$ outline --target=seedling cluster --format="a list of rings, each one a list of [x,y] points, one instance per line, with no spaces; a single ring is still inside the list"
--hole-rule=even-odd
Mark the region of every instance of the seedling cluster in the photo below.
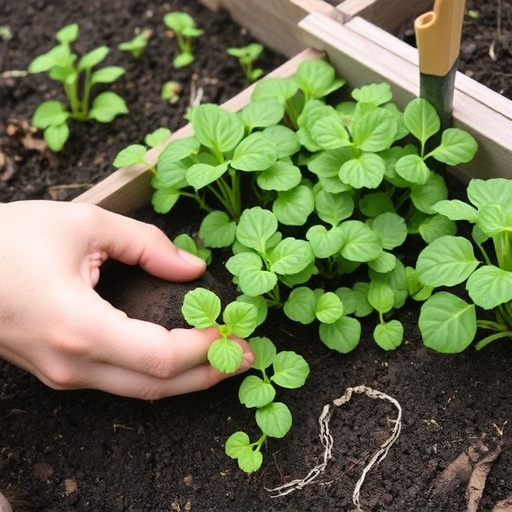
[[[451,283],[431,280],[435,263],[427,266],[424,261],[437,255],[437,246],[454,238],[462,213],[451,214],[455,204],[448,200],[448,191],[443,175],[434,170],[439,164],[451,166],[471,161],[478,147],[470,134],[453,127],[440,132],[439,116],[428,102],[417,97],[402,112],[393,101],[389,84],[371,84],[355,89],[334,104],[331,99],[345,84],[328,62],[317,58],[301,63],[293,77],[266,79],[256,84],[249,104],[236,114],[211,103],[193,107],[188,114],[194,135],[171,141],[160,155],[151,181],[155,190],[151,201],[157,213],[169,213],[183,196],[194,201],[206,213],[199,227],[199,238],[206,248],[230,250],[226,266],[241,294],[238,301],[251,308],[261,330],[269,308],[280,309],[287,318],[303,324],[317,323],[320,341],[342,354],[354,350],[360,341],[363,317],[375,317],[374,340],[384,350],[394,350],[403,342],[404,327],[394,313],[410,298],[426,302],[419,322],[428,344],[441,351],[449,351],[429,341],[428,331],[444,332],[452,326],[431,326],[437,293],[430,298],[433,287]],[[257,409],[256,418],[263,435],[253,443],[244,432],[235,432],[226,445],[228,455],[237,459],[242,470],[252,472],[261,466],[261,443],[268,437],[282,437],[291,426],[284,408],[273,401],[273,383],[281,383],[264,373],[274,360],[268,357],[264,365],[258,357],[254,368],[263,372],[263,378],[248,376],[241,388],[240,401]],[[235,372],[241,356],[230,335],[236,334],[230,318],[232,305],[227,306],[222,326],[214,322],[220,311],[220,302],[210,297],[211,307],[207,322],[198,323],[189,310],[199,311],[194,291],[183,307],[186,320],[194,326],[217,326],[222,337],[212,347],[210,362],[223,371]],[[264,414],[261,410],[273,410],[282,420],[275,420],[282,430],[271,432],[257,418]],[[509,305],[500,307],[498,322],[485,324],[499,332],[494,337],[505,336],[503,320],[511,318]],[[427,247],[417,266],[406,246],[412,239]],[[477,243],[496,234],[479,226]],[[464,207],[464,219],[476,220],[475,207]],[[473,271],[479,263],[464,257],[464,263]],[[267,342],[251,342],[256,353]],[[496,246],[508,247],[501,233]],[[253,384],[260,401],[252,401]],[[451,265],[436,275],[449,275]],[[481,278],[489,281],[493,269]],[[503,291],[498,300],[510,300]],[[444,254],[449,251],[452,244],[446,242]]]

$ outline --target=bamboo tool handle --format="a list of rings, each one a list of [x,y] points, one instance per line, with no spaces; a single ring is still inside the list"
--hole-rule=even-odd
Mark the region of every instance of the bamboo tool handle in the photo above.
[[[459,55],[462,24],[465,7],[465,0],[436,0],[433,10],[420,15],[415,21],[414,25],[419,56],[420,71],[425,74],[444,77],[450,72]]]

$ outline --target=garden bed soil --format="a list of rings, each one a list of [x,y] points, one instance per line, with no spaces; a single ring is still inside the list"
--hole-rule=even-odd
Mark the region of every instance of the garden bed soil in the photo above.
[[[234,430],[247,429],[255,437],[253,414],[238,403],[237,390],[242,377],[233,378],[208,391],[149,403],[91,391],[56,392],[46,387],[30,375],[4,362],[0,362],[0,490],[11,497],[16,511],[224,511],[351,511],[352,493],[363,467],[389,435],[397,412],[390,404],[358,395],[333,413],[331,431],[334,438],[334,457],[316,483],[283,498],[271,499],[267,489],[306,475],[321,459],[323,448],[318,438],[318,418],[324,405],[341,396],[347,388],[363,384],[393,396],[403,407],[403,432],[385,460],[369,472],[360,494],[364,510],[407,512],[411,511],[454,512],[465,510],[465,476],[459,473],[450,486],[442,476],[454,460],[482,441],[490,451],[501,442],[501,453],[493,463],[485,486],[480,511],[490,511],[497,502],[511,496],[512,438],[510,433],[512,414],[510,383],[511,341],[496,342],[478,353],[472,348],[458,356],[443,356],[423,348],[416,325],[418,304],[412,303],[399,314],[405,326],[405,342],[396,352],[383,352],[371,340],[371,324],[366,325],[360,346],[350,355],[334,354],[319,342],[315,327],[298,326],[275,315],[259,334],[271,337],[280,349],[294,349],[309,361],[312,373],[302,391],[286,390],[280,395],[294,413],[294,427],[283,440],[270,440],[264,449],[265,463],[260,471],[247,477],[224,453],[224,441]],[[34,56],[52,46],[51,35],[65,23],[81,22],[80,51],[104,44],[112,46],[131,37],[136,26],[155,29],[146,57],[136,63],[114,50],[110,61],[126,66],[127,74],[115,87],[126,98],[132,112],[109,125],[80,125],[60,155],[24,147],[21,137],[36,105],[58,89],[44,77],[0,80],[0,149],[16,163],[12,175],[0,177],[1,201],[40,198],[69,199],[83,190],[84,184],[95,183],[112,171],[110,164],[117,151],[129,143],[141,142],[145,134],[158,126],[179,127],[190,96],[190,71],[174,71],[169,63],[174,43],[165,37],[160,18],[170,5],[157,2],[31,2],[0,4],[0,19],[12,29],[13,40],[0,42],[0,70],[25,68]],[[208,43],[197,47],[196,83],[204,89],[204,101],[224,102],[245,84],[236,63],[225,57],[225,47],[245,45],[251,39],[223,13],[211,13],[195,2],[172,1],[173,9],[187,8],[208,35]],[[178,310],[187,286],[167,284],[133,268],[107,263],[97,291],[132,316],[157,322],[168,327],[184,325]],[[158,224],[171,235],[198,229],[194,209],[186,203],[171,217],[155,216],[147,207],[133,215]],[[199,284],[214,289],[227,300],[235,292],[224,272],[220,256]],[[158,99],[160,85],[169,78],[184,82],[184,102],[172,107]],[[285,59],[267,51],[260,64],[269,71]],[[480,55],[468,70],[491,65]],[[79,184],[64,191],[51,186]]]

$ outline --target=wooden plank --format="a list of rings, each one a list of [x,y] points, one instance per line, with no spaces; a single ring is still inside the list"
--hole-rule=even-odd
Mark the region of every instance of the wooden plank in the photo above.
[[[396,33],[400,26],[410,19],[414,18],[423,13],[432,9],[434,0],[417,0],[413,1],[401,0],[346,0],[336,7],[343,15],[345,22],[356,16],[361,17],[374,24],[392,33]]]
[[[307,47],[302,38],[302,31],[297,27],[298,22],[311,12],[320,12],[324,14],[342,17],[341,13],[337,12],[334,6],[322,0],[201,0],[209,8],[221,7],[229,11],[232,19],[249,31],[252,36],[266,46],[288,57],[292,57]]]
[[[77,202],[89,202],[118,213],[126,214],[133,210],[146,204],[150,201],[152,190],[150,183],[152,174],[145,166],[139,164],[119,169],[99,183],[73,200]],[[299,63],[308,59],[317,58],[322,54],[312,49],[306,49],[271,72],[266,76],[289,76],[294,74]],[[145,157],[149,163],[155,163],[159,155],[170,141],[176,138],[183,137],[191,134],[191,128],[188,124],[173,133],[167,141],[157,148],[150,149]],[[225,108],[237,112],[249,102],[254,84],[223,104]]]
[[[392,86],[395,101],[402,107],[419,94],[419,70],[417,64],[417,51],[369,22],[356,18],[342,25],[331,18],[318,13],[312,13],[299,24],[309,35],[305,38],[313,47],[326,52],[330,60],[351,87],[358,87],[367,83],[386,81]],[[483,95],[479,96],[480,85],[474,84],[473,80],[458,73],[454,98],[453,121],[454,126],[467,130],[478,140],[479,149],[473,161],[459,168],[457,174],[463,180],[475,177],[485,178],[496,177],[512,178],[512,169],[509,164],[512,159],[512,125],[510,101],[495,97],[488,91]],[[493,98],[489,104],[485,103]]]

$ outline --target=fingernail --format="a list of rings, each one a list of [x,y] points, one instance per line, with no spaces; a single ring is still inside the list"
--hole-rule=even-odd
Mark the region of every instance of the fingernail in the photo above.
[[[200,258],[196,256],[181,249],[178,249],[178,254],[181,259],[186,262],[194,266],[204,268],[205,266],[205,262]]]

